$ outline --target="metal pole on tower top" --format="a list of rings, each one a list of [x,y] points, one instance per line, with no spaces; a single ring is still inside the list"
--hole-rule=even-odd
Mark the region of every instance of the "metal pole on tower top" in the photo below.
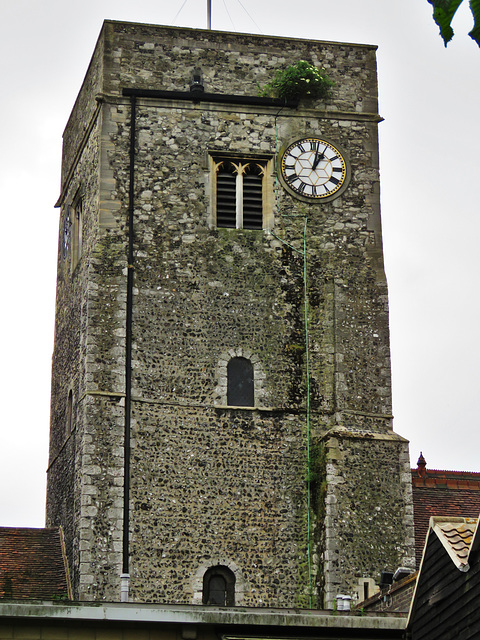
[[[211,30],[211,0],[207,0],[207,29]]]

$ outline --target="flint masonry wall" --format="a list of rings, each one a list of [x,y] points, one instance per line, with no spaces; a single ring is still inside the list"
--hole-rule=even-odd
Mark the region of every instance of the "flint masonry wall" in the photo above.
[[[323,440],[326,462],[325,489],[325,528],[321,531],[322,539],[318,546],[323,549],[324,571],[327,577],[325,584],[325,603],[331,607],[338,592],[352,594],[363,582],[362,578],[373,577],[378,585],[381,571],[394,571],[401,566],[412,568],[414,564],[411,489],[407,479],[409,467],[408,443],[394,434],[374,434],[344,427],[339,427],[328,432]],[[350,570],[355,565],[358,571]],[[402,531],[405,538],[401,540]]]
[[[214,565],[228,566],[236,576],[235,603],[250,606],[323,606],[323,595],[352,588],[359,576],[402,564],[410,552],[410,499],[403,475],[405,443],[392,432],[387,290],[383,267],[379,202],[375,47],[106,22],[64,137],[61,229],[68,207],[81,192],[84,205],[82,260],[73,270],[70,254],[59,253],[56,338],[53,371],[51,456],[48,490],[48,522],[64,525],[77,598],[119,600],[122,562],[123,437],[125,380],[125,320],[131,129],[135,127],[134,194],[134,266],[130,540],[131,599],[138,601],[201,604],[203,572]],[[193,69],[200,66],[206,91],[250,96],[279,69],[302,58],[324,67],[336,84],[329,103],[301,103],[298,109],[138,98],[134,123],[123,88],[187,91]],[[212,182],[208,154],[220,151],[272,158],[268,187],[274,222],[272,232],[215,228],[212,224]],[[345,148],[353,170],[350,185],[340,198],[324,204],[306,204],[290,196],[276,180],[273,160],[284,144],[307,135],[325,137]],[[316,478],[323,480],[312,510],[311,585],[307,563],[306,340],[310,354],[311,443],[324,442],[329,453],[314,460]],[[225,407],[226,362],[236,355],[250,359],[255,368],[255,408]],[[387,522],[390,539],[381,554],[357,552],[364,538],[379,539]],[[65,412],[69,388],[74,390],[74,427],[70,436],[64,434]],[[347,507],[341,485],[365,487],[354,508]],[[306,247],[309,330],[307,339],[304,320],[304,239]]]

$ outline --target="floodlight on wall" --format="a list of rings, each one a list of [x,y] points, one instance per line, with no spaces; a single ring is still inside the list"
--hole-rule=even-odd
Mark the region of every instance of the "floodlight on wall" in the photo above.
[[[195,68],[192,74],[192,78],[190,86],[190,92],[204,92],[202,72],[200,68]]]
[[[412,574],[415,570],[411,568],[403,567],[398,567],[393,576],[393,582],[395,582],[399,581]]]
[[[381,590],[392,585],[393,581],[393,576],[394,576],[393,572],[381,572],[380,583],[380,588]]]

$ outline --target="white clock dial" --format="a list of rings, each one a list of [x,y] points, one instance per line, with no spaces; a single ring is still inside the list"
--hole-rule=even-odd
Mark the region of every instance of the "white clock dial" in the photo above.
[[[281,174],[285,185],[296,194],[313,199],[323,199],[337,193],[345,183],[347,174],[347,166],[344,158],[338,149],[330,143],[320,139],[311,137],[296,141],[288,146],[281,156]]]

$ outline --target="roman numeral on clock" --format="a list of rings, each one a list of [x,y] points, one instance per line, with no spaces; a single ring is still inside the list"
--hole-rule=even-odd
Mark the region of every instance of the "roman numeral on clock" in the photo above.
[[[281,158],[281,167],[280,172],[284,185],[294,194],[301,195],[303,199],[316,199],[317,202],[324,198],[329,199],[346,185],[346,181],[348,177],[348,168],[341,153],[334,145],[313,136],[309,136],[288,145]]]

